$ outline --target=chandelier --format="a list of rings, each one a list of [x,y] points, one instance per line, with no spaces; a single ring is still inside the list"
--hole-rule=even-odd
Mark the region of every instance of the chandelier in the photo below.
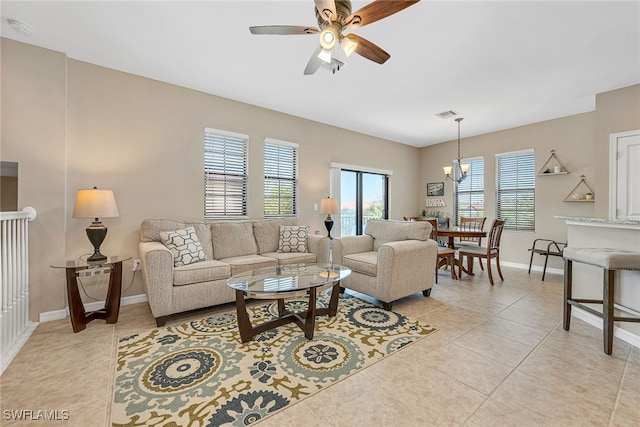
[[[462,157],[460,153],[460,123],[464,118],[456,118],[455,120],[458,124],[457,154],[456,160],[453,164],[453,166],[444,166],[443,169],[446,178],[456,182],[459,184],[467,177],[467,172],[469,168],[469,164],[461,164]],[[456,167],[456,164],[460,172],[457,178],[452,177],[452,169]]]

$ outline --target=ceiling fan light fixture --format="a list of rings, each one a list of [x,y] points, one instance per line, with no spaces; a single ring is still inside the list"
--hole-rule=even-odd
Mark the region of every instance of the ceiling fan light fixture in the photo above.
[[[358,43],[352,40],[347,37],[343,37],[340,43],[340,44],[347,57],[350,57],[352,53],[357,49]]]
[[[318,53],[317,57],[321,60],[326,63],[331,63],[332,61],[332,54],[331,50],[325,49],[324,48]]]
[[[337,35],[333,29],[330,27],[323,30],[320,34],[320,44],[322,48],[327,50],[331,50],[336,43]]]

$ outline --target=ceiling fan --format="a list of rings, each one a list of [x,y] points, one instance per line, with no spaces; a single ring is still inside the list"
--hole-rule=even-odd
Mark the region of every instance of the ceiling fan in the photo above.
[[[335,73],[345,63],[332,54],[335,49],[341,48],[347,57],[354,52],[376,63],[382,64],[390,58],[389,54],[377,45],[353,33],[343,34],[344,29],[354,30],[394,14],[418,2],[419,0],[396,1],[392,0],[375,0],[352,14],[351,0],[315,0],[315,12],[319,28],[315,27],[282,25],[260,26],[253,26],[249,27],[251,34],[274,35],[293,35],[320,34],[319,46],[311,57],[304,71],[305,75],[313,74],[324,64]]]

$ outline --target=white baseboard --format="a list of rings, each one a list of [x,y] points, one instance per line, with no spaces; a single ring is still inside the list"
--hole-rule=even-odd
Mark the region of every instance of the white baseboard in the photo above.
[[[1,357],[0,364],[0,376],[15,357],[31,335],[37,326],[39,322],[28,322],[25,328],[18,339],[17,338],[8,350],[6,354]]]
[[[69,310],[67,306],[64,309],[40,313],[39,320],[41,322],[63,319],[69,316]],[[123,297],[121,300],[121,305],[129,305],[148,301],[146,294],[140,294],[138,295]],[[86,311],[95,311],[105,307],[105,301],[94,301],[96,302],[85,303],[84,307]]]
[[[511,262],[507,262],[501,261],[501,266],[510,267],[521,269],[528,270],[529,266],[528,264],[524,264]],[[564,268],[557,268],[547,267],[546,272],[564,275]],[[532,271],[543,272],[543,266],[532,265],[531,269]]]
[[[596,327],[601,330],[603,330],[603,319],[584,310],[579,307],[572,307],[572,316],[584,321],[589,324]],[[640,336],[636,335],[629,331],[614,325],[614,336],[630,344],[635,347],[640,348]]]

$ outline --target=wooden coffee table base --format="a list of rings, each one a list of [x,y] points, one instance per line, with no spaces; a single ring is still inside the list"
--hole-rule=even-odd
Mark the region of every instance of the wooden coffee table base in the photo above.
[[[308,292],[309,299],[307,312],[293,313],[285,309],[285,304],[284,299],[299,296],[301,292],[294,292],[278,294],[278,311],[279,317],[255,326],[251,324],[246,307],[245,300],[246,292],[240,290],[236,290],[236,304],[237,318],[240,335],[243,343],[250,341],[255,336],[266,331],[288,323],[296,323],[305,334],[306,339],[312,339],[314,332],[316,316],[326,315],[330,317],[336,316],[337,311],[340,287],[339,281],[332,285],[332,291],[330,301],[328,307],[320,308],[316,308],[317,292],[322,289],[316,288],[311,288]],[[261,294],[249,294],[255,298],[260,298]]]

